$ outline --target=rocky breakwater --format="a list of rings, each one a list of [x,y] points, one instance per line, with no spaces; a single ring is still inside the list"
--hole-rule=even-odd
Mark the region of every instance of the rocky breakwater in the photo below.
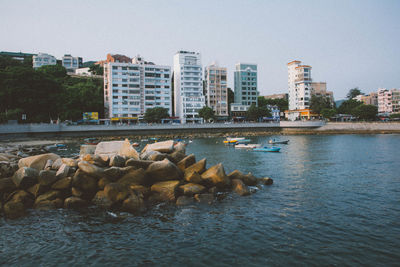
[[[8,218],[15,218],[25,215],[31,208],[38,209],[72,208],[78,209],[93,205],[109,210],[126,211],[132,213],[140,212],[153,205],[162,202],[169,202],[178,205],[185,205],[196,202],[211,203],[215,201],[218,195],[233,191],[242,196],[250,195],[251,191],[248,187],[260,184],[271,185],[273,182],[271,178],[256,178],[251,173],[245,174],[237,170],[226,174],[222,163],[206,168],[206,159],[196,160],[195,155],[186,155],[185,144],[171,140],[147,145],[140,153],[133,148],[128,140],[122,141],[101,142],[97,145],[91,145],[82,146],[79,158],[64,158],[52,153],[47,153],[19,159],[17,164],[10,159],[3,159],[14,167],[5,172],[1,172],[0,185],[0,208],[3,215]]]

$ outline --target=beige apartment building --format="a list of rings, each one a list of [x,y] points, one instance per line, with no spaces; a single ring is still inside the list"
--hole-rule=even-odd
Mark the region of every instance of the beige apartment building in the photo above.
[[[373,105],[378,107],[378,93],[374,92],[369,93],[371,94],[363,95],[359,95],[352,99],[354,99],[358,101],[362,102],[366,105]]]
[[[216,116],[225,117],[229,115],[228,110],[228,100],[227,77],[227,68],[223,67],[220,67],[216,64],[212,64],[207,66],[205,70],[206,99],[206,104],[214,110]]]

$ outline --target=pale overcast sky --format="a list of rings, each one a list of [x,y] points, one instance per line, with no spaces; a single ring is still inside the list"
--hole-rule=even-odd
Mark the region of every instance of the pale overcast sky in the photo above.
[[[120,53],[131,57],[140,54],[147,60],[172,66],[174,53],[179,50],[199,51],[202,55],[203,66],[215,61],[229,69],[229,85],[233,86],[233,73],[235,62],[258,63],[259,90],[261,95],[287,92],[287,63],[293,60],[299,60],[312,67],[313,81],[326,81],[329,90],[333,91],[336,99],[344,98],[349,89],[357,86],[364,92],[376,91],[380,87],[400,89],[400,0],[345,0],[317,1],[243,0],[236,1],[214,0],[116,0],[110,1],[58,0],[0,0],[0,51],[45,52],[60,58],[66,53],[83,57],[84,61],[105,59],[107,53]]]

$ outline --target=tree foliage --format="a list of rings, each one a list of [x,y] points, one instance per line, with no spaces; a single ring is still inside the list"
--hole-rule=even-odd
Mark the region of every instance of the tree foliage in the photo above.
[[[252,104],[246,113],[246,118],[250,120],[256,121],[264,117],[270,117],[272,116],[269,110],[266,106],[262,107],[258,107],[254,104]]]
[[[336,115],[337,113],[335,109],[323,108],[325,109],[322,109],[320,113],[324,118],[328,119]]]
[[[259,96],[257,99],[259,108],[260,107],[263,107],[269,105],[279,106],[278,107],[281,112],[282,111],[288,110],[288,100],[282,98],[276,99],[267,99],[262,96]]]
[[[350,89],[347,95],[347,99],[352,99],[357,96],[363,94],[359,88],[357,87]]]
[[[363,104],[362,102],[356,100],[350,99],[343,102],[338,109],[338,113],[341,114],[352,114],[352,110],[357,107]]]
[[[367,120],[367,121],[371,120],[375,120],[377,116],[378,112],[378,108],[376,106],[372,105],[365,105],[363,104],[358,106],[353,109],[351,114],[356,117],[357,117],[361,120]]]
[[[323,109],[332,109],[333,107],[331,102],[329,98],[324,96],[320,96],[312,95],[310,102],[310,109],[314,112],[320,114]]]
[[[210,119],[214,119],[215,115],[213,109],[207,106],[205,106],[201,109],[200,109],[198,113],[200,117],[201,117],[206,121],[210,121]]]
[[[162,119],[170,117],[169,116],[168,109],[160,107],[154,107],[156,108],[151,108],[146,110],[144,117],[144,118],[147,122],[151,123],[155,122],[156,123],[160,123]]]
[[[28,64],[29,60],[22,62],[5,57],[0,57],[0,114],[10,114],[9,111],[17,110],[21,114],[26,114],[27,122],[49,122],[50,119],[55,119],[59,118],[62,120],[68,119],[77,120],[82,118],[82,113],[87,111],[98,112],[102,117],[104,107],[103,98],[103,79],[72,78],[67,75],[64,67],[57,65],[47,66],[43,66],[35,70]]]
[[[93,74],[96,75],[100,75],[102,76],[104,72],[104,68],[102,67],[98,64],[93,64],[93,65],[89,67],[89,71]]]

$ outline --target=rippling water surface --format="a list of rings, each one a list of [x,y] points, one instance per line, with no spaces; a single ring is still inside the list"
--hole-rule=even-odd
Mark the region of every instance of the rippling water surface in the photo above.
[[[241,266],[342,265],[398,266],[400,261],[400,135],[333,135],[329,136],[287,136],[279,138],[290,139],[290,145],[282,145],[281,153],[266,153],[235,150],[222,144],[222,138],[195,139],[187,148],[187,153],[195,153],[197,160],[206,157],[209,166],[222,161],[227,172],[237,169],[260,177],[267,176],[274,178],[274,185],[260,190],[248,197],[241,197],[231,194],[226,198],[212,205],[196,205],[176,208],[172,205],[160,205],[140,216],[102,212],[92,208],[85,212],[61,210],[49,211],[32,211],[30,216],[16,220],[0,220],[0,264],[12,266],[92,265],[101,266],[119,264],[149,266]],[[253,142],[266,142],[270,137],[254,137]]]

